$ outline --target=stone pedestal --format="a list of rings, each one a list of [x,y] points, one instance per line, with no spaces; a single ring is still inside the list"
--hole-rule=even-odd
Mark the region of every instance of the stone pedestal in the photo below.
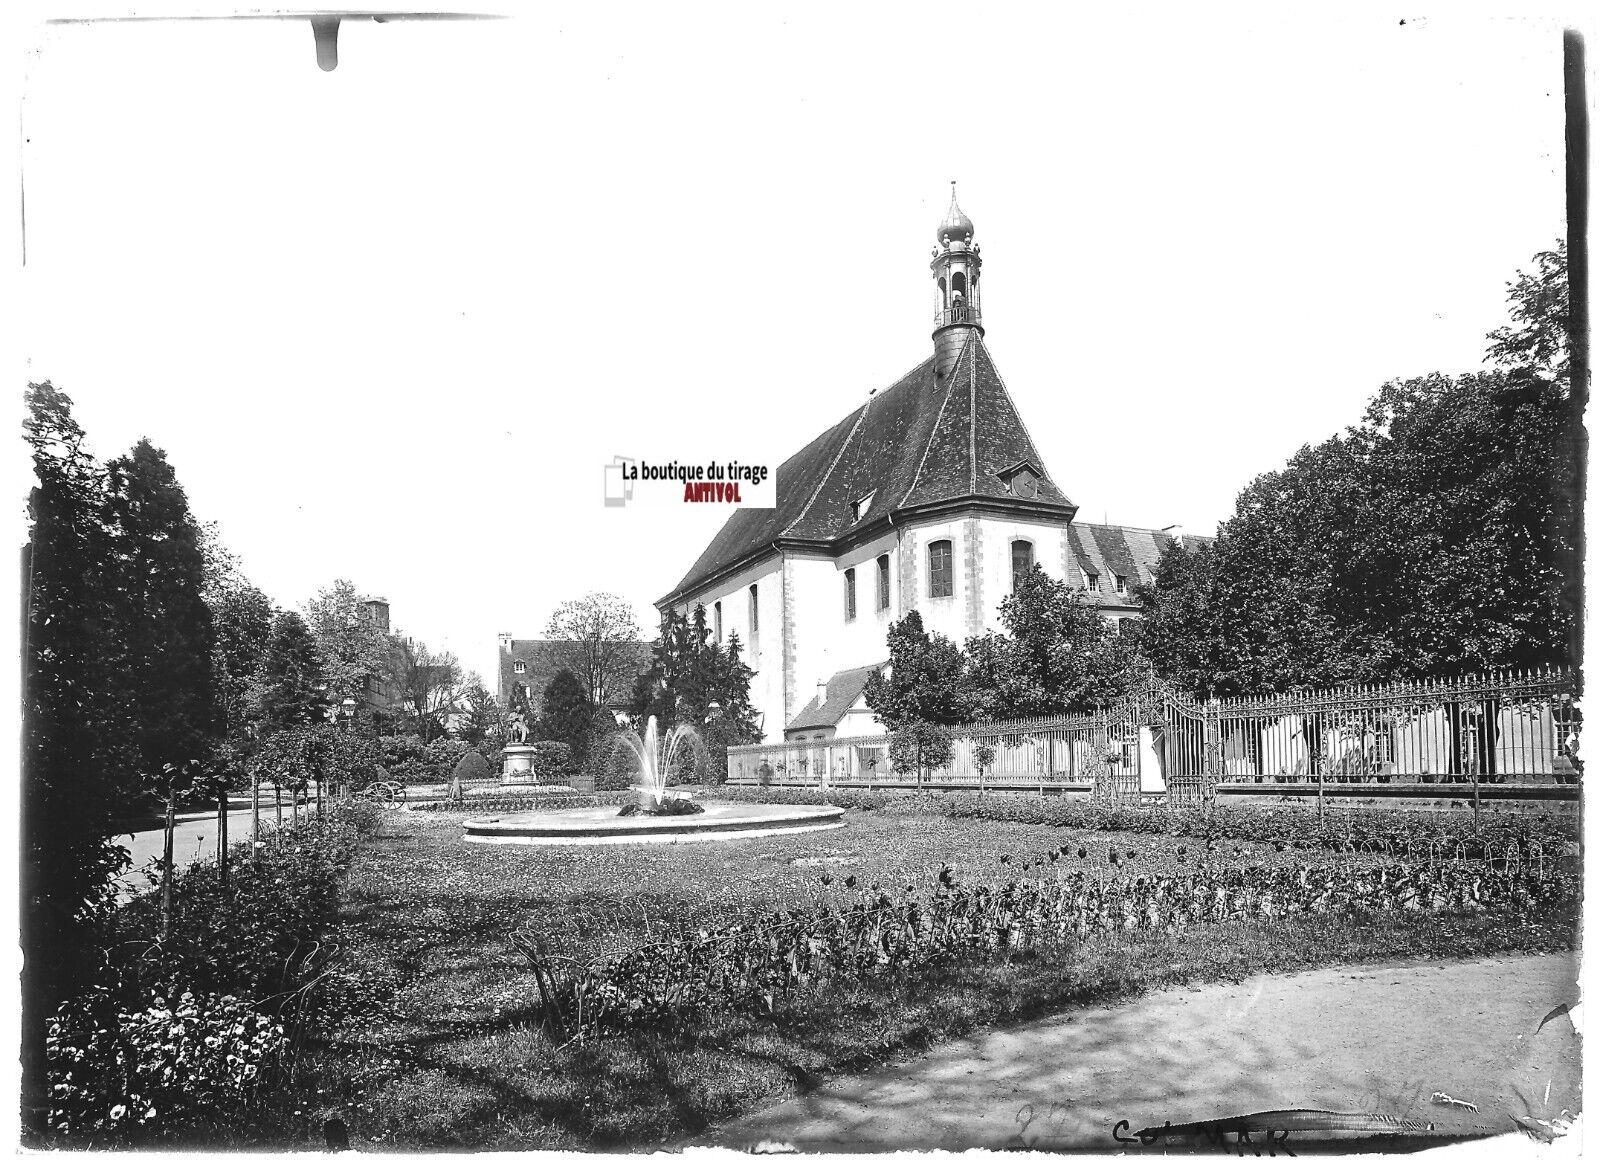
[[[509,744],[502,751],[503,759],[502,784],[537,784],[537,777],[533,760],[534,752],[532,744]]]

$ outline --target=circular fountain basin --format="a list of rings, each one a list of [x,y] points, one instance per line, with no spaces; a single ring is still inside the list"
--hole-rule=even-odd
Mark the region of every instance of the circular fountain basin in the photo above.
[[[615,806],[562,811],[535,811],[464,821],[465,841],[496,844],[561,845],[600,843],[638,843],[713,840],[793,834],[825,829],[842,823],[843,809],[827,805],[770,805],[715,803],[706,805],[703,813],[671,816],[638,815],[620,818]]]

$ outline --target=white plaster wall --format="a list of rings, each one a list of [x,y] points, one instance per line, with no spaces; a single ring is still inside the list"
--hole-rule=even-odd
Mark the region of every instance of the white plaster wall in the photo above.
[[[691,597],[677,607],[680,613],[690,616],[697,604],[705,606],[708,628],[714,629],[714,603],[721,601],[723,608],[723,641],[737,633],[742,646],[742,657],[755,671],[750,690],[751,703],[763,714],[763,740],[782,740],[783,671],[781,559],[775,554],[740,574],[726,579]],[[752,638],[747,590],[751,584],[757,585],[759,613],[759,637]]]
[[[987,629],[1000,630],[999,608],[1002,601],[1012,593],[1011,545],[1018,539],[1033,543],[1034,562],[1052,577],[1060,579],[1066,541],[1065,526],[1033,523],[1009,519],[984,517],[979,520],[982,556],[980,571],[982,621]]]
[[[788,713],[791,719],[815,697],[817,681],[828,679],[835,672],[853,664],[841,661],[846,644],[843,593],[843,577],[832,558],[791,555],[790,564],[794,610],[794,691],[793,710]]]
[[[944,635],[958,646],[963,646],[968,634],[966,621],[968,590],[965,571],[966,544],[964,540],[965,518],[955,517],[928,524],[907,527],[904,539],[914,547],[914,588],[903,600],[903,612],[915,609],[920,612],[926,630]],[[951,597],[936,599],[929,597],[929,568],[928,545],[939,540],[951,541],[953,568],[953,593]]]

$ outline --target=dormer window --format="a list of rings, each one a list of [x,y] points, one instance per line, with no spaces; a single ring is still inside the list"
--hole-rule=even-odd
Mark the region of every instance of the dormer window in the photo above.
[[[1039,469],[1030,463],[1025,461],[1019,464],[998,471],[994,473],[1003,483],[1008,494],[1019,499],[1031,500],[1037,498],[1042,476]]]
[[[1115,584],[1115,589],[1118,594],[1127,594],[1127,581],[1125,576],[1119,574],[1114,576]]]
[[[852,503],[851,508],[852,522],[858,522],[869,512],[873,499],[874,493],[870,493],[864,497]]]
[[[1099,580],[1099,575],[1095,573],[1086,573],[1085,578],[1086,584],[1085,588],[1090,591],[1098,591],[1100,587]]]
[[[520,674],[526,673],[526,662],[522,660],[516,660],[513,664],[513,673]]]

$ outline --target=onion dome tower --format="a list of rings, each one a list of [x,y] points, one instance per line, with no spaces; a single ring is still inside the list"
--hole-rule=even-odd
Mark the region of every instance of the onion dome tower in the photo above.
[[[953,182],[950,208],[937,229],[937,245],[930,265],[936,286],[937,302],[934,332],[936,376],[944,378],[955,363],[970,334],[974,331],[983,336],[979,274],[981,263],[978,246],[973,243],[974,225],[958,206]]]

